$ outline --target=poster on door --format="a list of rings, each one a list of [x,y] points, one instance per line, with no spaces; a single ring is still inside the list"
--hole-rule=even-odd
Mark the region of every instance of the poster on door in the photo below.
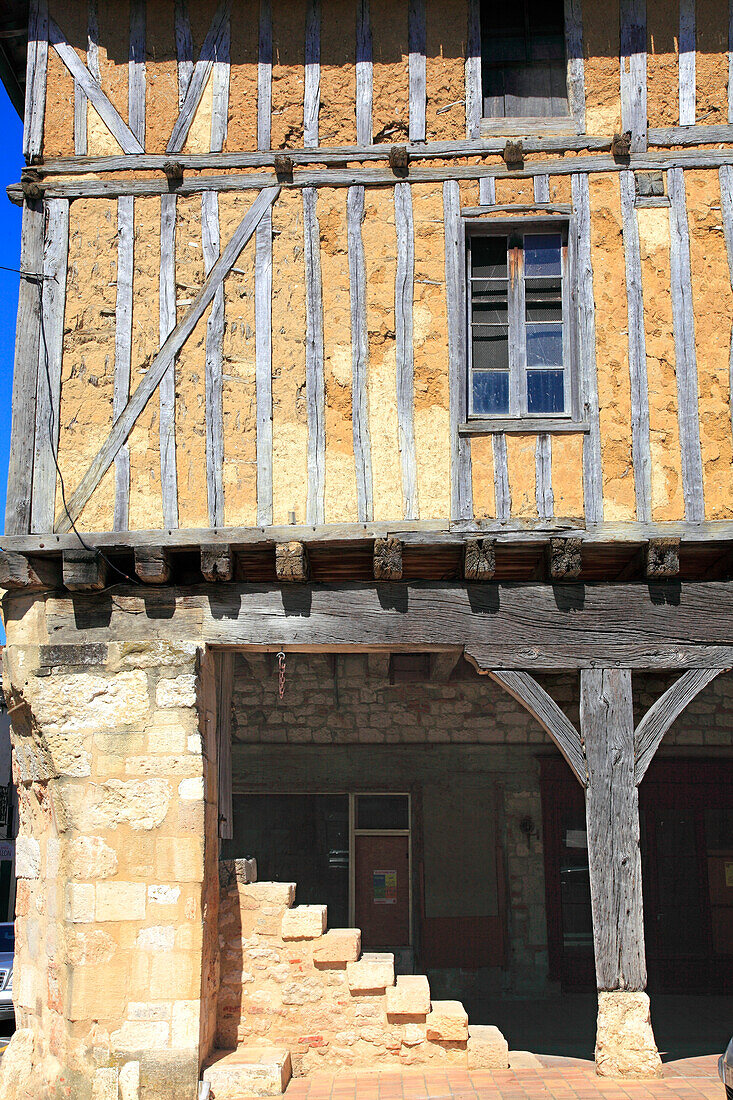
[[[373,900],[374,904],[396,904],[397,896],[397,874],[396,870],[373,870]]]

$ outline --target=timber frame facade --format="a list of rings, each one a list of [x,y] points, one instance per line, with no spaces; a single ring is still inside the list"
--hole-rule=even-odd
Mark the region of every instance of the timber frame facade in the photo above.
[[[192,1100],[215,1049],[243,1043],[222,991],[243,962],[224,949],[224,931],[257,909],[250,933],[284,957],[298,939],[316,974],[338,972],[356,1007],[378,990],[388,1007],[367,1055],[357,1011],[352,1062],[481,1064],[481,1046],[461,1015],[395,978],[300,906],[284,886],[251,883],[244,863],[228,881],[219,846],[233,837],[232,688],[234,654],[427,655],[450,670],[462,658],[521,705],[549,738],[584,791],[598,1011],[597,1071],[650,1077],[662,1072],[648,1013],[638,788],[668,730],[733,664],[733,14],[726,0],[564,0],[567,113],[551,118],[483,118],[480,0],[128,0],[29,0],[24,146],[27,167],[8,195],[24,209],[10,465],[0,571],[8,643],[4,671],[20,800],[15,988],[19,1028],[0,1069],[0,1096],[73,1094]],[[505,234],[510,261],[508,302],[512,400],[484,377],[469,401],[469,358],[487,376],[505,369],[471,351],[470,282],[489,277],[466,265],[468,237]],[[561,240],[563,281],[549,314],[565,342],[539,365],[564,375],[551,402],[530,398],[529,327],[550,321],[522,311],[531,294],[530,242],[519,231]],[[578,682],[573,706],[559,705],[543,678],[563,672]],[[632,687],[661,672],[670,680],[653,702],[635,708]],[[267,1010],[247,1041],[289,1047]],[[293,1028],[329,1028],[303,1011]],[[299,1055],[301,1073],[313,1070],[313,1051]]]

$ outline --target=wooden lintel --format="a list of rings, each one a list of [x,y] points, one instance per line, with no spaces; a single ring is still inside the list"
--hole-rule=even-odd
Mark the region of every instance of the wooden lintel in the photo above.
[[[646,575],[650,578],[670,578],[678,576],[680,571],[679,551],[680,545],[679,537],[649,539],[646,549]]]
[[[278,543],[275,548],[275,564],[277,580],[281,583],[307,583],[310,573],[307,548],[302,541],[291,541],[286,543]]]
[[[465,542],[464,557],[464,576],[467,581],[487,581],[493,578],[495,571],[495,539],[470,539]]]
[[[90,551],[83,549],[76,549],[63,551],[63,582],[66,588],[73,592],[98,591],[105,588],[107,582],[108,566],[106,559],[97,551]]]
[[[374,578],[378,581],[394,582],[402,580],[402,542],[398,539],[391,537],[377,538],[374,543],[373,554],[373,566]]]
[[[582,540],[578,538],[551,538],[549,546],[549,573],[551,582],[566,581],[576,579],[580,575],[582,568]]]
[[[61,576],[60,563],[58,559],[40,558],[12,552],[0,553],[0,588],[11,590],[37,591],[56,587],[60,584]]]
[[[230,545],[215,545],[202,545],[200,553],[200,566],[202,574],[208,582],[224,581],[230,581],[234,573],[234,554]]]
[[[134,557],[136,574],[143,583],[158,585],[165,584],[170,580],[171,571],[168,551],[162,547],[142,547],[136,549]]]

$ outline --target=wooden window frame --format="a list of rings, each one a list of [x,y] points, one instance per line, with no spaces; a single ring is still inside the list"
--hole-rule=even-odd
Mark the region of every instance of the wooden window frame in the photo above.
[[[462,423],[459,430],[462,434],[476,434],[487,431],[531,432],[535,431],[562,432],[588,431],[588,425],[580,419],[581,405],[577,321],[577,270],[575,242],[575,220],[573,216],[540,215],[517,218],[466,219],[464,264],[466,293],[466,365],[464,377]],[[487,415],[471,413],[473,341],[472,337],[471,268],[470,239],[478,236],[522,234],[560,230],[563,238],[562,266],[563,369],[564,373],[565,410],[561,413],[538,414],[526,412],[526,368],[523,338],[519,355],[512,358],[510,347],[509,378],[510,404],[508,413]],[[520,292],[509,295],[508,324],[510,346],[513,335],[524,322],[524,279],[522,274]]]

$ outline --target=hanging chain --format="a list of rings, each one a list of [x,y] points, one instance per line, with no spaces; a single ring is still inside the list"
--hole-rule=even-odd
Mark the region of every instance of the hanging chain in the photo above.
[[[285,691],[285,663],[286,657],[285,652],[281,651],[277,653],[278,669],[278,675],[279,683],[278,687],[279,693],[279,698],[283,699]]]

